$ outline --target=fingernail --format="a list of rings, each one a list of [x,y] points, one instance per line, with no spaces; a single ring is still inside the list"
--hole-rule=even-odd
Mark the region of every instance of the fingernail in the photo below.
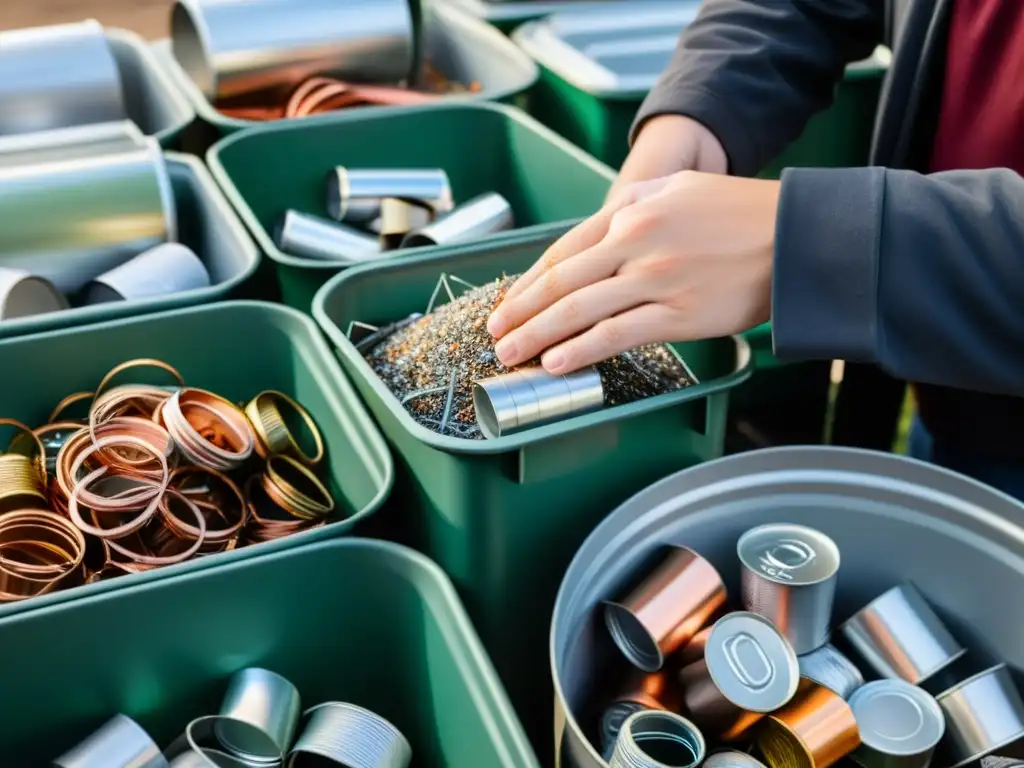
[[[496,311],[490,315],[487,324],[487,329],[490,334],[495,337],[501,334],[505,328],[499,311]]]
[[[508,365],[514,363],[517,350],[514,341],[505,339],[497,343],[495,347],[495,351],[499,359],[503,364]]]
[[[565,364],[564,355],[558,351],[552,351],[542,357],[542,365],[550,374],[560,374]]]

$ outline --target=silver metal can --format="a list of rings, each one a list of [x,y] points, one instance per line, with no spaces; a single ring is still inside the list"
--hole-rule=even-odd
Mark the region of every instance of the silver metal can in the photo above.
[[[945,733],[945,718],[935,699],[923,689],[898,679],[887,679],[867,683],[855,691],[849,700],[860,733],[861,745],[852,755],[853,759],[865,768],[928,768],[934,751]]]
[[[967,679],[935,698],[945,716],[947,728],[947,742],[955,761],[954,768],[985,756],[1024,737],[1024,703],[1006,664],[999,664]]]
[[[513,212],[510,203],[499,194],[493,192],[480,195],[455,208],[451,212],[425,227],[408,234],[402,243],[402,247],[409,248],[470,242],[483,237],[513,228],[514,224]]]
[[[831,690],[848,701],[854,691],[864,684],[864,678],[855,664],[832,645],[827,644],[816,650],[799,657],[799,663],[801,675]]]
[[[281,251],[300,258],[324,262],[334,262],[342,265],[360,263],[381,257],[381,245],[377,238],[348,226],[317,216],[289,209],[278,223],[275,235],[275,242]]]
[[[677,714],[654,710],[646,710],[632,714],[622,725],[609,764],[609,768],[662,768],[667,765],[676,768],[695,768],[703,761],[706,750],[705,740],[699,729],[687,719]]]
[[[737,550],[743,568],[741,576],[742,601],[745,608],[768,619],[785,635],[798,655],[810,653],[828,642],[836,580],[840,562],[840,552],[833,540],[819,531],[805,526],[782,523],[758,526],[744,533],[738,541]]]

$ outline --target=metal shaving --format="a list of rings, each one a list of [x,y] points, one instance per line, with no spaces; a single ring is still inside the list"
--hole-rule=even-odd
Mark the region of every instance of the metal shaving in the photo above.
[[[367,351],[366,357],[372,368],[418,422],[442,434],[471,439],[482,439],[472,401],[473,382],[507,372],[494,353],[494,340],[486,329],[487,320],[516,278],[504,277],[480,287],[470,289],[415,321],[401,327]],[[604,389],[606,406],[621,405],[686,387],[695,383],[686,368],[665,344],[653,344],[630,351],[598,365]],[[450,281],[462,283],[451,276],[442,276],[443,285],[450,291]],[[537,365],[540,361],[535,360],[523,366]]]

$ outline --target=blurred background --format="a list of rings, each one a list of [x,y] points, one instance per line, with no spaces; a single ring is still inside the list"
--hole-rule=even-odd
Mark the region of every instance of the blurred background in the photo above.
[[[129,29],[151,39],[166,36],[171,0],[15,0],[0,3],[0,29],[5,29],[54,23],[78,21],[84,18],[95,18],[104,25]]]

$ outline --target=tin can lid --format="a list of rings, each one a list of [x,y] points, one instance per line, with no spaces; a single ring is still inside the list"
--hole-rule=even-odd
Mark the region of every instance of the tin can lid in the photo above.
[[[839,548],[830,537],[812,528],[793,524],[767,524],[750,529],[740,537],[737,546],[738,556],[746,568],[771,581],[792,586],[809,586],[829,580],[837,573],[840,562]]]
[[[705,648],[705,662],[713,682],[725,697],[742,709],[754,712],[770,712],[786,704],[796,692],[800,678],[798,659],[788,640],[767,619],[749,612],[734,612],[723,617],[714,624]]]
[[[882,754],[896,756],[907,756],[921,754],[935,747],[945,732],[945,718],[935,699],[923,689],[899,679],[886,679],[867,683],[859,688],[851,695],[849,702],[857,723],[863,745]]]
[[[724,749],[711,753],[702,764],[702,768],[765,768],[764,764],[752,755],[736,750],[728,749]]]

